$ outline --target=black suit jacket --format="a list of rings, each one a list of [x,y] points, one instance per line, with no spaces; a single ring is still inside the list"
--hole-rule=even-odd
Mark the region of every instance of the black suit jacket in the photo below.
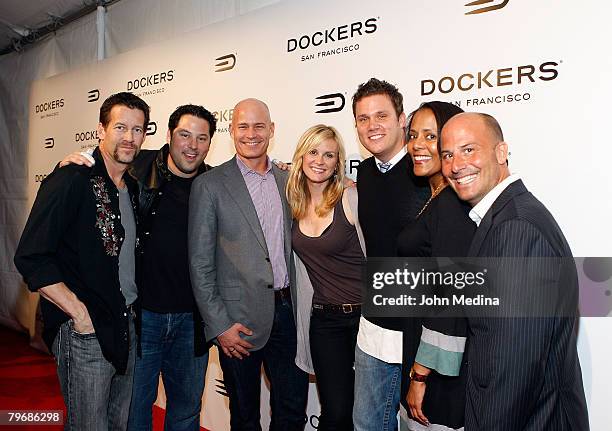
[[[502,317],[470,316],[466,415],[465,430],[508,431],[534,430],[567,431],[589,430],[588,417],[576,344],[576,318],[560,312],[554,317]],[[488,211],[477,230],[471,245],[469,255],[477,257],[546,258],[571,257],[571,251],[559,227],[550,213],[525,187],[519,179],[508,186]],[[506,289],[508,295],[523,299],[538,294],[534,286],[543,291],[554,307],[572,307],[577,310],[578,287],[575,267],[568,273],[549,266],[547,259],[530,259],[537,267],[527,275],[501,260],[497,269],[504,275],[501,289]]]

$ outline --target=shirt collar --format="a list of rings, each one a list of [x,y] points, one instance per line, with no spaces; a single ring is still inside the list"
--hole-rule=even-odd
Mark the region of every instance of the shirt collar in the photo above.
[[[407,149],[405,145],[403,145],[399,152],[394,156],[387,162],[387,163],[391,164],[387,171],[393,168],[407,153]],[[375,160],[377,168],[378,168],[380,164],[384,162],[379,159],[375,157]]]
[[[272,165],[270,160],[267,156],[267,161],[266,170],[264,174],[260,174],[260,173],[250,168],[237,156],[236,157],[237,165],[243,177],[245,177],[249,174],[253,173],[258,175],[263,176],[267,175],[271,170],[272,169]]]
[[[512,174],[504,179],[485,195],[483,199],[470,210],[469,216],[476,225],[479,226],[482,220],[497,199],[508,186],[514,182],[520,179],[519,174]]]

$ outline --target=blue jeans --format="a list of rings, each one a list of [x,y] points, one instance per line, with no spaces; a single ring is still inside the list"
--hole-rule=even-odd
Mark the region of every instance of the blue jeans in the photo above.
[[[353,418],[355,431],[396,431],[398,427],[397,415],[400,401],[401,371],[401,364],[390,364],[373,357],[365,353],[357,346],[355,350],[355,398],[353,410]]]
[[[269,430],[274,431],[291,431],[303,430],[306,422],[306,410],[308,391],[308,375],[295,365],[296,345],[296,330],[290,301],[276,297],[274,320],[269,340],[262,349],[250,352],[250,355],[242,359],[230,358],[220,351],[220,364],[223,371],[223,377],[230,401],[230,420],[231,430],[252,431],[261,431],[260,418],[261,370],[262,362],[270,383],[271,422]]]
[[[94,431],[125,430],[127,425],[132,387],[134,362],[136,346],[133,322],[130,318],[129,335],[130,347],[126,374],[117,374],[113,365],[104,358],[95,333],[83,334],[74,331],[72,321],[68,321],[61,325],[52,347],[58,368],[58,375],[62,393],[67,409],[64,431]]]
[[[199,431],[201,403],[204,387],[206,370],[208,362],[208,352],[199,358],[194,356],[194,330],[193,313],[168,313],[162,314],[142,309],[142,323],[140,340],[141,346],[141,356],[136,358],[134,374],[134,383],[128,429],[132,431],[152,431],[152,407],[157,397],[160,371],[167,399],[164,430],[169,431],[187,430]]]

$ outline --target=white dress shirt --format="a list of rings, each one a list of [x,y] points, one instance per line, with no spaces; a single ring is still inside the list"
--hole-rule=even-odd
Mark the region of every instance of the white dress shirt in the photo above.
[[[482,200],[471,209],[468,216],[479,226],[482,220],[497,199],[510,184],[520,179],[519,174],[512,174],[504,179],[485,195]]]

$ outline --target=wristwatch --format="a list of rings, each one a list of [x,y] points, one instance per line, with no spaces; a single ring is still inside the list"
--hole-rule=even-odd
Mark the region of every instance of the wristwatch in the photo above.
[[[410,380],[417,382],[420,382],[425,383],[428,377],[428,375],[420,374],[415,371],[414,368],[411,368],[409,375]]]

